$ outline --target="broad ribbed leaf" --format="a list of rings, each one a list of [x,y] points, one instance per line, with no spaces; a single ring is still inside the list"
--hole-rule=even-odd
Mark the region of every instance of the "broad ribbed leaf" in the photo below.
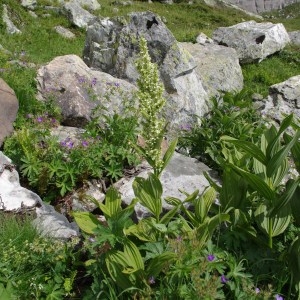
[[[158,276],[161,271],[166,267],[166,265],[171,263],[176,257],[176,253],[170,252],[165,252],[161,254],[156,256],[157,257],[152,258],[150,263],[147,268],[147,274],[150,278],[150,276],[154,276],[154,277]]]
[[[118,216],[116,215],[122,210],[121,205],[121,198],[118,192],[114,187],[110,187],[107,192],[106,195],[105,200],[105,204],[101,203],[99,203],[99,207],[103,212],[106,218]]]
[[[298,131],[294,136],[292,140],[283,148],[273,156],[270,160],[267,165],[267,176],[270,177],[275,173],[282,163],[283,160],[286,159],[287,156],[293,146],[298,140],[300,136],[300,131]]]
[[[162,198],[161,200],[162,192],[162,186],[160,180],[154,174],[150,174],[148,178],[146,179],[138,177],[136,177],[133,183],[133,188],[135,195],[140,203],[144,206],[153,214],[157,217],[161,214],[162,210]]]
[[[300,143],[299,141],[295,143],[291,149],[291,151],[294,163],[296,168],[299,174],[300,172]],[[289,143],[292,139],[293,138],[289,135],[285,133],[283,136],[284,139],[286,143]],[[299,129],[298,131],[300,131]]]
[[[209,209],[210,211],[211,206],[215,200],[216,196],[216,192],[214,188],[210,187],[195,201],[195,206],[194,211],[195,209],[195,215],[197,219],[200,223],[204,222],[205,219],[208,215]]]
[[[240,208],[244,206],[246,197],[247,188],[247,184],[242,175],[235,173],[230,167],[233,166],[231,163],[229,168],[227,165],[224,169],[222,181],[222,187],[219,198],[220,200],[222,212],[227,211],[228,208],[232,207],[236,208]]]
[[[275,203],[275,205],[273,209],[271,211],[270,217],[271,215],[271,217],[278,213],[281,209],[289,203],[292,199],[296,190],[299,186],[300,182],[300,179],[299,176],[297,180],[289,180],[286,185],[286,189],[284,192]]]
[[[175,151],[178,140],[179,139],[176,139],[172,141],[163,157],[163,166],[162,170],[167,166],[173,155]]]
[[[279,139],[281,135],[291,124],[293,120],[293,116],[292,114],[288,116],[281,122],[281,125],[275,136],[271,141],[270,139],[266,150],[266,155],[269,160],[273,155],[273,154],[277,152],[277,149],[275,149],[277,146],[279,142]],[[270,130],[273,129],[274,131],[275,127],[273,126],[271,126]]]
[[[111,251],[106,254],[106,260],[105,258],[107,268],[109,273],[111,277],[116,283],[116,284],[124,290],[130,288],[133,284],[130,280],[128,275],[123,272],[127,264],[126,263],[123,252],[117,251]]]
[[[266,158],[264,154],[260,149],[259,147],[252,143],[247,141],[241,141],[228,136],[223,136],[219,139],[233,144],[236,146],[241,148],[249,154],[255,158],[259,161],[264,164],[266,164]]]
[[[265,204],[261,204],[254,213],[256,221],[260,228],[269,236],[274,237],[279,235],[284,232],[290,223],[291,219],[291,213],[290,206],[287,205],[280,210],[275,216],[271,217],[268,216],[269,214],[268,208]]]
[[[123,271],[130,273],[135,272],[139,270],[144,270],[144,265],[142,257],[139,250],[136,245],[132,242],[128,240],[125,244],[124,247],[124,257],[128,265],[129,266],[125,269],[128,271]]]
[[[214,231],[217,227],[219,225],[224,222],[228,222],[230,221],[230,217],[229,214],[221,213],[217,215],[216,215],[209,220],[208,223],[208,231],[211,237]]]
[[[89,234],[93,234],[94,232],[94,231],[100,223],[96,217],[91,213],[87,212],[72,212],[72,216],[73,216],[77,224],[80,228],[80,229]]]
[[[258,176],[258,175],[250,173],[235,166],[231,164],[230,166],[248,182],[250,186],[262,196],[268,200],[273,202],[275,198],[275,192],[267,185],[265,181]]]

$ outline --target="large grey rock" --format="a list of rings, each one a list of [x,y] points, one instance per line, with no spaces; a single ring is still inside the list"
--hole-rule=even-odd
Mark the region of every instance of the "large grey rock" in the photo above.
[[[298,31],[293,31],[288,33],[291,41],[291,44],[293,44],[297,46],[300,46],[300,30],[296,30]]]
[[[197,63],[196,72],[200,78],[206,91],[210,97],[217,97],[224,92],[228,92],[235,93],[241,91],[243,87],[243,76],[237,53],[235,49],[219,45],[208,43],[202,44],[204,45],[189,43],[182,43],[184,48],[191,53]]]
[[[236,49],[241,63],[260,62],[268,56],[283,49],[290,41],[289,35],[282,23],[275,24],[267,22],[258,23],[254,21],[247,21],[228,27],[221,27],[213,32],[213,39],[216,43]]]
[[[225,2],[237,5],[242,8],[248,11],[256,13],[260,13],[273,10],[277,10],[294,3],[299,2],[299,0],[222,0]]]
[[[195,71],[196,64],[192,56],[182,48],[175,38],[158,16],[150,12],[129,13],[127,20],[117,18],[100,20],[88,26],[83,58],[89,67],[95,68],[108,73],[116,77],[125,79],[134,84],[139,76],[135,66],[135,62],[138,56],[139,50],[139,37],[142,36],[147,40],[149,53],[153,62],[157,63],[160,72],[160,76],[167,93],[166,97],[173,110],[170,114],[173,122],[175,113],[179,122],[191,114],[203,115],[208,109],[207,105],[208,97]]]
[[[97,0],[74,0],[74,1],[79,3],[83,8],[88,8],[90,10],[97,10],[101,8],[101,6]]]
[[[115,111],[119,113],[123,112],[124,105],[123,100],[130,101],[133,97],[136,90],[135,86],[122,79],[117,79],[106,73],[91,69],[83,62],[81,58],[75,55],[64,55],[56,58],[46,65],[41,67],[37,73],[38,93],[37,98],[44,101],[50,96],[54,96],[56,102],[62,110],[63,118],[63,125],[74,127],[82,127],[88,123],[91,119],[92,110],[98,105],[102,105],[107,108],[108,112],[112,114]],[[105,100],[109,96],[109,101]]]
[[[37,0],[21,0],[21,5],[26,8],[30,9],[34,9],[37,5]]]
[[[18,109],[19,106],[18,101],[14,92],[6,83],[1,77],[0,80],[0,121],[1,119],[0,126],[0,146],[1,148],[3,142],[6,137],[10,135],[13,131],[13,123],[15,120],[17,115]]]
[[[76,1],[69,1],[71,2],[66,2],[63,6],[63,10],[72,24],[80,28],[87,28],[88,24],[97,17],[90,13],[86,10]]]
[[[269,90],[269,95],[265,101],[265,106],[262,113],[275,120],[280,122],[285,118],[284,114],[289,114],[293,113],[296,117],[296,118],[300,119],[300,75],[294,76],[285,81],[271,86]]]
[[[6,32],[9,34],[20,34],[21,32],[14,24],[9,17],[8,12],[8,10],[7,5],[3,4],[3,13],[2,18],[3,22],[6,26]]]
[[[67,39],[73,39],[75,38],[75,34],[69,30],[61,26],[55,26],[55,28],[54,28],[56,32],[62,36]]]
[[[211,169],[202,163],[195,159],[187,157],[181,154],[175,152],[169,164],[162,173],[160,178],[163,188],[163,193],[162,198],[164,199],[168,196],[175,197],[183,201],[186,197],[178,190],[182,190],[190,194],[194,192],[197,188],[199,190],[200,194],[210,185],[202,173],[206,172],[210,173]],[[123,180],[122,185],[117,183],[123,201],[127,206],[135,196],[132,188],[132,184],[135,178],[134,177],[129,180]],[[139,220],[149,214],[149,213],[145,207],[138,203],[135,208],[136,215]],[[151,170],[151,167],[147,168],[138,175],[140,177],[147,178],[148,174]],[[163,210],[169,210],[173,207],[168,204],[163,199]]]
[[[11,160],[0,151],[0,210],[4,212],[13,212],[17,213],[20,212],[25,213],[28,211],[34,212],[36,217],[33,221],[33,223],[42,234],[50,235],[51,237],[63,239],[68,239],[74,236],[78,236],[79,232],[75,225],[69,223],[66,217],[56,212],[52,206],[43,203],[39,196],[26,188],[20,186],[19,175],[12,164]]]

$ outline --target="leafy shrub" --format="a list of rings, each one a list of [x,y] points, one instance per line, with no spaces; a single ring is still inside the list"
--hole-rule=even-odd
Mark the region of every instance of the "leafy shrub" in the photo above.
[[[0,279],[0,296],[2,292],[3,299],[61,299],[64,297],[73,295],[73,286],[75,278],[77,274],[75,263],[78,258],[74,248],[78,241],[74,240],[67,243],[40,237],[37,231],[31,224],[31,220],[27,217],[22,219],[18,216],[11,215],[7,216],[1,213],[0,218],[0,254],[1,258]],[[5,294],[8,298],[4,298]]]
[[[63,196],[77,186],[82,184],[85,180],[93,178],[106,178],[110,181],[114,181],[122,176],[124,168],[134,165],[138,162],[138,158],[129,143],[135,143],[137,120],[135,116],[122,116],[115,114],[112,116],[100,116],[106,120],[105,126],[98,123],[99,116],[92,119],[85,132],[77,143],[69,137],[64,140],[59,142],[57,137],[51,135],[51,129],[59,125],[60,112],[50,101],[41,106],[37,109],[38,115],[29,114],[26,118],[19,118],[19,123],[20,129],[16,130],[13,135],[5,141],[4,150],[6,154],[10,157],[19,168],[24,179],[33,188],[47,201],[53,201],[58,193]]]
[[[256,142],[261,134],[264,127],[264,123],[259,115],[253,107],[251,101],[245,98],[244,92],[240,92],[240,94],[235,95],[227,94],[224,96],[223,101],[219,101],[216,99],[212,99],[212,107],[210,113],[200,119],[200,124],[192,128],[188,127],[189,128],[182,127],[183,133],[179,141],[179,146],[187,151],[190,156],[198,158],[213,169],[221,171],[222,165],[224,161],[224,155],[229,152],[234,151],[232,147],[226,147],[226,149],[219,138],[223,135],[229,135],[241,140]]]

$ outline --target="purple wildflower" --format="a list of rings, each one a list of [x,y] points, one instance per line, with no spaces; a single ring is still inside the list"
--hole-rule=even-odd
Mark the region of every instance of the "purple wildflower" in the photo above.
[[[215,256],[213,254],[209,254],[207,257],[208,261],[210,261],[210,262],[214,260],[215,258]]]
[[[226,278],[224,274],[221,276],[221,283],[226,284],[229,280],[230,279]]]
[[[119,87],[120,85],[120,83],[116,82],[114,83],[115,87]]]
[[[85,83],[85,78],[82,76],[81,75],[78,79],[78,82],[82,84],[83,83]]]
[[[72,149],[74,145],[74,142],[70,141],[66,143],[66,146],[70,149]]]
[[[82,146],[85,147],[89,146],[88,145],[88,142],[85,140],[82,141]]]
[[[22,50],[20,54],[20,56],[25,56],[26,54],[25,50]]]
[[[148,280],[148,283],[151,285],[155,284],[155,280],[154,276],[150,276]]]
[[[42,117],[38,117],[37,120],[37,122],[41,123],[42,121],[43,123],[43,118]]]
[[[97,78],[93,78],[91,84],[93,86],[95,86],[97,82]]]
[[[284,300],[284,298],[280,295],[276,294],[275,297],[276,300]]]
[[[255,293],[258,294],[260,293],[260,290],[257,286],[255,289]]]

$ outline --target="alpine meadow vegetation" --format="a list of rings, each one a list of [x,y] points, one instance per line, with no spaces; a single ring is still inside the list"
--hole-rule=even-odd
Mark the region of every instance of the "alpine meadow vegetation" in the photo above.
[[[138,90],[134,98],[137,107],[124,94],[124,113],[109,115],[104,106],[96,106],[90,121],[76,139],[70,137],[60,140],[50,132],[61,125],[61,112],[51,95],[46,102],[36,101],[36,70],[8,63],[15,59],[28,63],[42,64],[56,56],[72,53],[81,55],[85,33],[71,26],[67,20],[55,11],[50,12],[51,18],[42,17],[47,11],[40,6],[36,11],[40,20],[30,20],[16,0],[2,0],[12,6],[11,15],[14,21],[24,29],[24,34],[17,36],[0,35],[0,44],[9,49],[14,49],[14,53],[0,52],[0,75],[16,92],[20,106],[13,134],[4,142],[3,153],[12,159],[20,174],[22,184],[39,194],[43,201],[54,205],[66,199],[71,192],[85,185],[88,180],[101,179],[107,189],[104,202],[100,203],[90,196],[85,196],[98,207],[94,212],[72,211],[68,217],[79,226],[82,237],[63,242],[41,236],[33,224],[30,216],[0,214],[0,299],[47,299],[123,300],[132,299],[213,299],[288,300],[300,299],[300,121],[290,114],[277,127],[261,116],[252,104],[251,94],[255,92],[266,96],[269,86],[300,73],[299,48],[290,46],[260,63],[243,66],[244,89],[236,95],[225,94],[222,102],[212,99],[212,108],[209,114],[200,119],[201,126],[183,128],[179,136],[170,142],[168,148],[163,151],[161,145],[169,129],[163,113],[166,103],[157,65],[151,61],[146,41],[142,36],[139,41],[139,55],[136,66],[139,76],[137,83]],[[216,27],[232,25],[251,17],[224,7],[212,8],[199,1],[191,5],[185,1],[177,1],[173,5],[135,1],[132,6],[118,6],[118,11],[114,10],[111,1],[104,0],[99,14],[107,16],[123,15],[131,11],[151,10],[165,18],[168,26],[178,41],[194,41],[200,30],[209,36]],[[173,197],[163,197],[161,174],[178,148],[217,170],[221,180],[217,182],[206,173],[210,186],[201,193],[197,190],[190,194],[183,192],[184,201]],[[124,171],[135,167],[144,159],[153,168],[146,178],[136,177],[133,183],[134,198],[126,208],[114,183],[124,175]],[[75,41],[67,42],[53,32],[52,27],[60,23],[76,34]],[[288,28],[295,30],[299,17],[296,4],[293,8],[294,18],[290,19],[265,15],[266,20],[287,22]],[[92,87],[98,84],[96,78],[89,82],[83,77],[80,81],[92,98],[98,98]],[[142,219],[136,219],[135,206],[139,202],[149,213]],[[102,100],[107,102],[118,85],[116,81]],[[172,208],[167,213],[163,209],[163,200]],[[44,5],[49,5],[51,1],[43,0]],[[0,20],[0,31],[5,27]],[[142,143],[138,142],[137,136],[141,137]],[[292,167],[298,172],[290,173]]]

